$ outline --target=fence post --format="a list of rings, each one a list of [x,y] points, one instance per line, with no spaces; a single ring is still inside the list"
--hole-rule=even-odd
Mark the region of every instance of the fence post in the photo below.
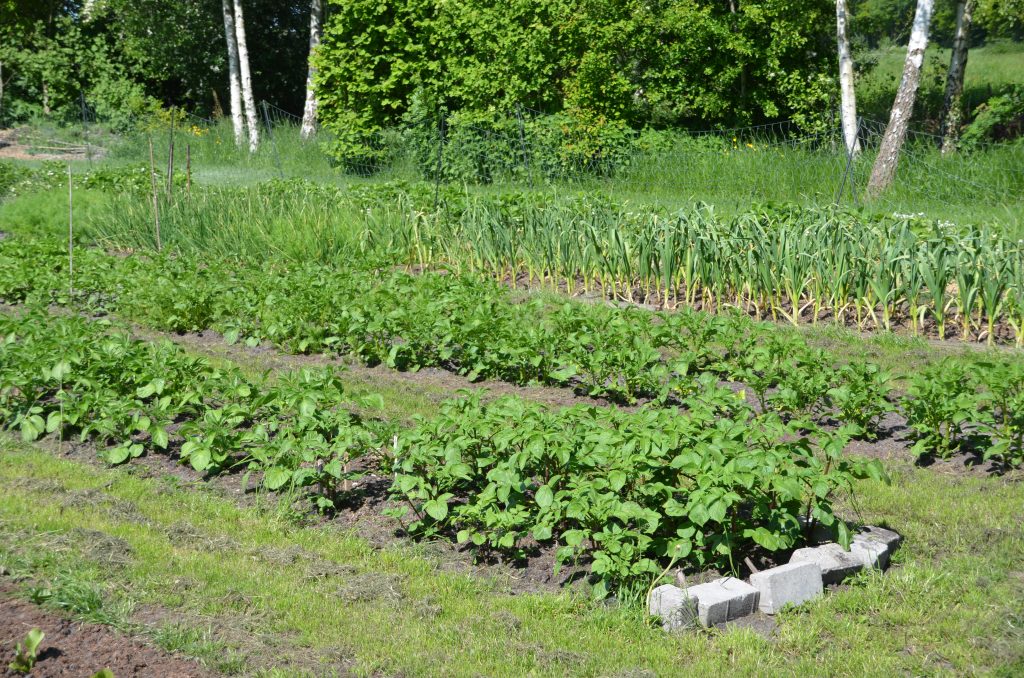
[[[285,178],[278,151],[273,134],[272,125],[269,117],[267,101],[263,100],[261,101],[263,112],[265,125],[267,130],[267,135],[271,143],[276,165],[281,179]]]

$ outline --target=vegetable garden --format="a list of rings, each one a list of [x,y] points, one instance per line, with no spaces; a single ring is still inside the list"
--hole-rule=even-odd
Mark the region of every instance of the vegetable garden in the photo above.
[[[158,195],[163,243],[156,247],[143,172],[102,169],[74,180],[87,205],[70,249],[49,216],[14,216],[0,244],[0,422],[27,442],[88,447],[104,464],[133,466],[159,456],[212,481],[219,477],[261,496],[299,497],[303,513],[340,520],[376,492],[370,510],[400,526],[400,541],[449,543],[481,562],[544,564],[553,581],[583,581],[588,596],[632,605],[673,571],[743,574],[786,560],[793,551],[827,537],[847,546],[859,523],[855,497],[864,483],[890,483],[889,449],[922,463],[968,464],[1013,477],[1024,464],[1024,371],[1012,345],[1021,343],[1023,252],[1001,231],[829,208],[761,207],[726,216],[703,204],[684,209],[635,208],[591,195],[461,193],[446,188],[436,212],[423,185],[390,183],[342,189],[288,180],[235,188],[194,186],[184,195]],[[524,391],[496,397],[476,388],[449,393],[428,412],[401,421],[385,418],[380,395],[351,395],[344,368],[317,360],[375,367],[397,374],[446,371],[465,380],[559,390],[570,406],[540,405]],[[970,358],[937,359],[918,369],[884,368],[868,356],[848,357],[809,340],[805,327],[868,329],[877,336],[949,337],[948,345],[989,344]],[[314,365],[267,372],[199,354],[172,340],[201,333],[240,356],[263,351],[310,356]],[[67,177],[26,172],[10,181],[27,206]],[[297,217],[308,230],[288,235]]]

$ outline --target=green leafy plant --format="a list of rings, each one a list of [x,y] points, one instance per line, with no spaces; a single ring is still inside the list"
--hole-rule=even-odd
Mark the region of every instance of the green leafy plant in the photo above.
[[[902,408],[916,439],[912,450],[920,456],[929,455],[947,457],[959,450],[964,437],[964,425],[978,419],[981,400],[976,382],[960,364],[945,361],[927,369],[911,379],[906,395],[901,401]]]
[[[9,668],[17,673],[28,674],[32,671],[36,663],[38,656],[38,649],[45,635],[39,628],[33,628],[27,634],[23,642],[18,643],[16,649],[16,655],[13,661],[9,664]]]

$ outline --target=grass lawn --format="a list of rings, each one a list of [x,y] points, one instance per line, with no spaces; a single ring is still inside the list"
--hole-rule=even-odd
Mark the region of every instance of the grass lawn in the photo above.
[[[566,592],[517,592],[514,570],[476,572],[448,548],[399,542],[379,548],[335,525],[303,526],[287,503],[261,498],[241,506],[236,496],[160,471],[160,462],[108,470],[4,437],[0,441],[0,480],[8,490],[0,509],[0,566],[21,579],[24,592],[44,583],[70,613],[111,624],[200,658],[214,669],[229,673],[277,670],[278,674],[350,672],[360,675],[711,675],[827,675],[962,674],[1018,675],[1024,667],[1024,525],[1024,484],[997,478],[916,468],[900,461],[891,465],[892,486],[863,481],[846,512],[866,521],[889,524],[907,537],[887,574],[866,573],[808,606],[779,615],[777,631],[769,639],[743,628],[668,635],[650,626],[636,607],[595,604]],[[81,604],[99,595],[102,604]]]

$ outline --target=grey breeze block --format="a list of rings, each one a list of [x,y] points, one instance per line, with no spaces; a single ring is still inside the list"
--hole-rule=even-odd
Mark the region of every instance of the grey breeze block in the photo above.
[[[685,590],[670,584],[656,587],[649,596],[648,603],[649,615],[661,617],[663,629],[667,631],[690,626],[697,617],[697,602],[688,596]]]
[[[790,564],[805,563],[814,563],[820,568],[824,585],[838,583],[847,577],[863,569],[864,564],[861,556],[845,550],[838,543],[829,543],[816,547],[809,547],[797,549],[790,558]]]
[[[708,583],[692,586],[686,589],[686,593],[697,602],[697,614],[701,624],[707,627],[751,614],[756,611],[758,603],[758,590],[744,581],[731,577],[726,577]]]
[[[822,571],[818,564],[813,562],[798,562],[784,565],[751,574],[749,583],[759,591],[759,609],[766,614],[776,614],[787,604],[797,605],[822,595],[823,591]]]
[[[902,538],[897,532],[878,527],[867,526],[855,535],[851,541],[851,553],[855,554],[867,568],[884,569],[888,566],[891,555],[902,542]]]

